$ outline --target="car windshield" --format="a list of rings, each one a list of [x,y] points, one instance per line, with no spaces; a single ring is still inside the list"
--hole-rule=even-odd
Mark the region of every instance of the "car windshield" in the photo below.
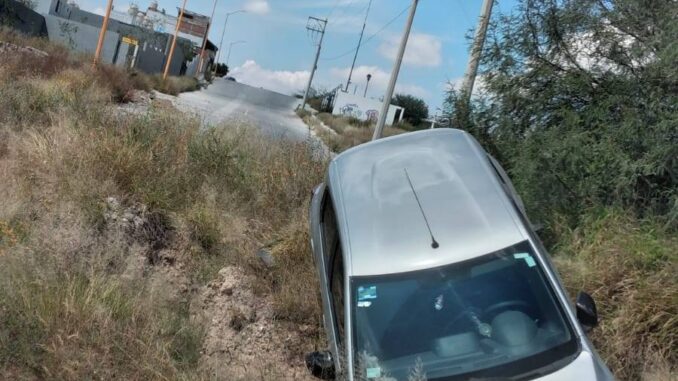
[[[354,352],[355,371],[360,379],[387,380],[407,380],[414,374],[425,374],[427,380],[450,380],[525,375],[565,361],[578,352],[578,344],[559,304],[529,243],[523,242],[508,248],[471,260],[437,268],[405,273],[379,276],[353,277],[351,281]]]

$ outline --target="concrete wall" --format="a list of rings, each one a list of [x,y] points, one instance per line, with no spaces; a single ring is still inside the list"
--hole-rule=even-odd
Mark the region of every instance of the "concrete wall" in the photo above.
[[[135,47],[122,42],[122,37],[128,37],[139,41],[139,48],[134,62],[129,62],[133,67],[150,74],[163,73],[167,55],[173,35],[165,33],[159,33],[149,29],[124,23],[110,18],[104,43],[104,62],[125,65],[128,60],[128,53],[133,54]],[[95,52],[99,31],[104,17],[68,5],[66,0],[52,0],[48,17],[63,21],[58,24],[52,20],[52,29],[54,33],[50,33],[50,39],[58,41],[70,46],[75,46],[76,50]],[[185,58],[185,54],[180,46],[193,46],[189,40],[179,38],[177,44],[170,67],[169,74],[177,76],[182,74]],[[77,26],[78,33],[70,33],[71,39],[60,35],[58,27],[64,23]],[[116,62],[112,62],[113,57],[116,49],[119,49]],[[87,31],[81,34],[80,31]]]
[[[97,46],[100,29],[92,26],[50,15],[46,15],[45,20],[50,41],[55,41],[71,48],[79,52],[94,54]],[[114,58],[120,37],[118,33],[110,31],[106,33],[101,57],[103,62],[111,64],[115,63]]]
[[[367,98],[357,95],[346,93],[340,90],[337,90],[332,114],[350,117],[354,117],[361,120],[372,120],[376,122],[378,120],[380,111],[383,103],[374,99]],[[386,120],[386,124],[391,125],[398,122],[402,119],[404,112],[402,107],[391,105],[389,108]],[[396,115],[398,110],[400,110],[399,119],[395,120]]]

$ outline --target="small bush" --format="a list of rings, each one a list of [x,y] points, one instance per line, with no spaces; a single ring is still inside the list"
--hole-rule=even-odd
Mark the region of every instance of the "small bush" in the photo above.
[[[154,89],[160,92],[172,95],[177,95],[183,92],[195,91],[199,89],[199,83],[195,78],[188,76],[181,76],[177,77],[173,76],[168,76],[167,79],[163,79],[162,75],[158,74],[151,77],[151,81]]]
[[[114,66],[106,65],[99,65],[96,70],[103,83],[107,85],[110,88],[114,102],[125,103],[131,101],[135,88],[135,84],[130,77],[129,73],[122,69]]]

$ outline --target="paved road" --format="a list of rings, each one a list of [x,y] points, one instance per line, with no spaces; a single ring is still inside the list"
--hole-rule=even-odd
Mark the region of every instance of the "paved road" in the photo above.
[[[307,125],[293,112],[299,100],[293,97],[254,87],[217,78],[206,90],[181,94],[174,103],[182,110],[198,114],[206,124],[216,125],[222,122],[234,122],[238,124],[248,124],[258,128],[265,134],[277,137],[283,137],[294,140],[303,140],[308,139],[309,134]]]

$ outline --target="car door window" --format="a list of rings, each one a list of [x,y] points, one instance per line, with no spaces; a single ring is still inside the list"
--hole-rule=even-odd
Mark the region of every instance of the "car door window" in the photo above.
[[[334,209],[332,203],[330,192],[327,191],[323,202],[322,223],[323,245],[323,262],[326,267],[328,279],[330,278],[330,265],[333,253],[336,248],[339,239],[337,229],[336,219]]]
[[[322,221],[323,247],[323,260],[327,273],[327,277],[329,285],[332,305],[334,311],[335,331],[337,334],[337,343],[339,344],[343,341],[344,333],[344,268],[341,245],[339,234],[337,227],[338,226],[330,192],[327,191],[323,202]]]

